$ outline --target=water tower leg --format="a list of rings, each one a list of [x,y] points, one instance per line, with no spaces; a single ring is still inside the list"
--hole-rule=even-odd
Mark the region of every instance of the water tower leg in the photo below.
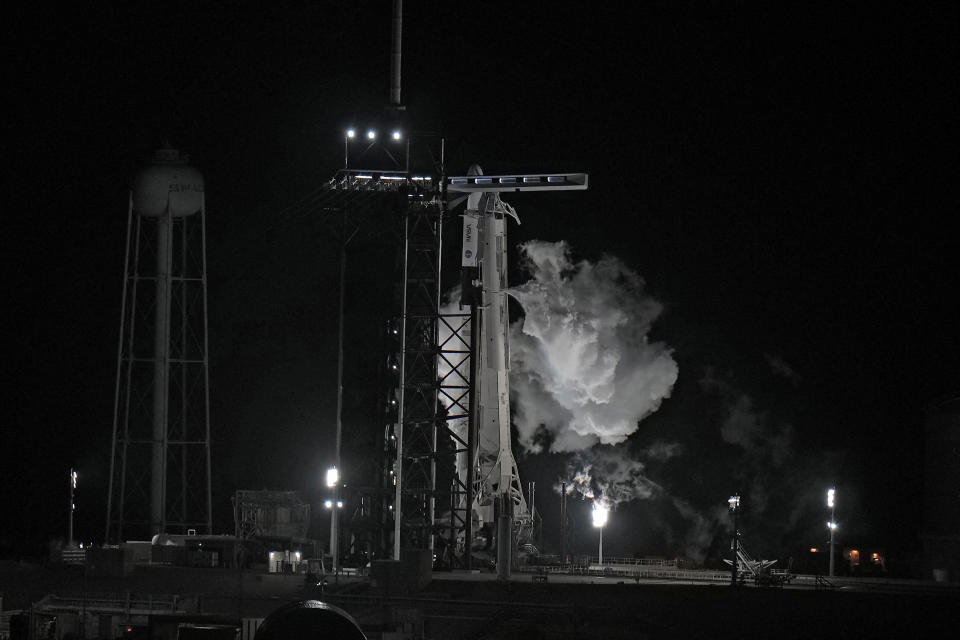
[[[157,217],[157,265],[155,303],[154,365],[152,421],[151,490],[151,528],[153,533],[162,533],[165,527],[166,452],[167,438],[168,370],[170,330],[170,273],[171,227],[170,216]]]

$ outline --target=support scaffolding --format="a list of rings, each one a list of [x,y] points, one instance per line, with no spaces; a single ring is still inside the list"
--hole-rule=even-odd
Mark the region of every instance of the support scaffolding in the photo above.
[[[442,422],[438,404],[437,330],[440,296],[440,261],[442,242],[443,209],[439,200],[412,204],[406,212],[404,240],[404,267],[401,368],[397,440],[396,489],[394,504],[394,559],[399,560],[401,546],[433,550],[437,489],[436,485],[438,432]]]
[[[371,557],[399,556],[401,547],[431,550],[451,565],[458,564],[468,506],[468,485],[455,469],[456,457],[467,453],[467,436],[449,424],[469,416],[469,376],[457,374],[469,365],[469,342],[460,333],[469,331],[470,314],[440,314],[442,248],[446,207],[443,191],[443,138],[426,134],[410,134],[403,166],[375,169],[355,169],[349,165],[379,157],[378,165],[395,163],[395,154],[384,161],[375,145],[359,155],[346,154],[346,167],[337,173],[305,207],[333,221],[335,210],[339,218],[385,207],[388,219],[396,213],[398,235],[402,243],[399,313],[388,329],[387,370],[394,377],[386,393],[383,479],[376,487],[362,482],[354,484],[345,512],[354,515],[345,526],[364,533]],[[377,520],[391,530],[387,536],[372,535]]]

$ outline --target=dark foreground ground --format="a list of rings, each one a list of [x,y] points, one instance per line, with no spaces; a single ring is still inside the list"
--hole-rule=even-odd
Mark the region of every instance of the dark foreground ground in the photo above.
[[[960,632],[960,599],[953,597],[743,588],[733,589],[727,586],[679,586],[627,584],[572,584],[536,585],[523,583],[475,585],[458,584],[455,597],[478,601],[493,600],[487,628],[496,638],[893,638],[949,638]],[[435,580],[422,595],[452,596]],[[437,633],[434,637],[461,637],[451,627],[452,634]],[[475,605],[467,605],[462,610],[483,610]],[[443,606],[435,605],[434,611],[443,614]],[[437,620],[436,629],[441,632],[442,619]],[[429,621],[432,613],[427,606],[425,616]]]
[[[9,565],[0,566],[0,585],[5,609],[22,608],[48,594],[104,593],[128,590],[143,593],[181,594],[182,599],[223,618],[262,617],[283,604],[300,599],[323,599],[351,612],[371,638],[379,638],[401,620],[420,638],[525,639],[609,638],[614,639],[735,638],[794,639],[831,638],[954,638],[960,631],[960,599],[957,588],[934,593],[877,593],[847,588],[829,591],[744,587],[734,589],[724,585],[671,585],[599,580],[576,583],[533,583],[528,575],[506,584],[490,579],[457,579],[451,575],[439,576],[418,593],[386,594],[362,580],[342,580],[323,589],[300,576],[263,575],[199,569],[141,568],[123,579],[85,579],[79,567],[58,569]]]

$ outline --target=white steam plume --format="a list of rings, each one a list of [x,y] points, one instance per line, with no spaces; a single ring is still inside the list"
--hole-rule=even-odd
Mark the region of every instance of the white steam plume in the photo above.
[[[630,457],[623,448],[612,446],[599,446],[591,449],[573,454],[567,464],[565,478],[567,494],[577,495],[584,499],[592,500],[610,508],[622,502],[657,497],[663,494],[662,487],[645,475],[645,464],[641,461]],[[563,484],[559,482],[553,488],[558,492],[563,490]]]
[[[684,499],[675,497],[671,500],[678,513],[689,523],[683,538],[682,545],[685,558],[697,564],[704,562],[707,549],[711,546],[716,538],[726,530],[727,508],[724,506],[713,506],[705,512],[696,508]]]
[[[700,382],[701,389],[718,395],[725,400],[727,414],[721,426],[720,433],[724,441],[742,448],[746,455],[748,463],[779,468],[792,456],[792,427],[788,424],[781,424],[775,428],[770,424],[771,420],[767,413],[758,409],[752,397],[741,391],[729,380],[716,374],[712,368],[707,368]]]
[[[510,290],[524,308],[525,317],[511,327],[511,382],[519,440],[524,449],[541,450],[541,428],[547,431],[550,451],[578,451],[596,444],[619,444],[637,429],[637,422],[658,409],[663,399],[669,397],[679,371],[671,351],[664,343],[647,340],[651,326],[662,311],[662,305],[644,292],[644,280],[616,257],[606,256],[596,262],[572,262],[568,243],[532,241],[520,245],[521,257],[531,280]]]

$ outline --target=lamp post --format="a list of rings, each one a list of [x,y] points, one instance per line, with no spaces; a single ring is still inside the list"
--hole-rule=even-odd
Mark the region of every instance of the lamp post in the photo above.
[[[830,577],[834,576],[835,561],[834,544],[834,533],[837,527],[834,515],[835,505],[835,488],[828,489],[826,498],[827,506],[830,510],[830,520],[827,524],[830,531],[829,572]]]
[[[68,547],[73,549],[74,543],[74,523],[75,501],[74,497],[77,484],[77,472],[71,467],[69,479],[69,487],[70,491],[69,496],[69,507],[68,530]]]
[[[603,528],[607,522],[609,510],[606,506],[598,502],[594,504],[592,514],[593,526],[599,528],[599,552],[598,557],[600,566],[603,564],[603,557],[602,536]]]
[[[566,489],[567,485],[566,481],[561,481],[561,488],[560,523],[560,560],[561,566],[566,565],[566,526],[567,522],[566,505]]]
[[[332,489],[334,499],[325,501],[325,506],[331,510],[330,549],[332,560],[332,570],[336,575],[338,566],[338,512],[342,505],[339,495],[339,471],[335,465],[327,470],[326,475],[326,484],[328,488]]]
[[[731,574],[731,586],[736,587],[738,574],[738,514],[740,502],[740,497],[738,493],[728,499],[728,506],[733,518],[733,535],[731,547],[732,551]]]

